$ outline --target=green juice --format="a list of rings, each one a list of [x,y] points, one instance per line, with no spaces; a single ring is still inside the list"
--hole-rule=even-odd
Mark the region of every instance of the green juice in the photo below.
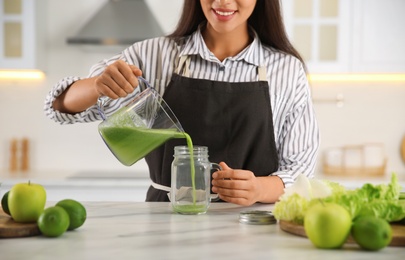
[[[149,129],[140,127],[122,126],[107,126],[107,125],[99,128],[100,133],[108,147],[121,163],[127,166],[131,165],[143,158],[149,153],[170,139],[175,138],[185,138],[185,134],[175,129]]]
[[[195,175],[195,167],[193,151],[193,145],[191,137],[186,133],[185,134],[186,140],[190,155],[191,175],[192,186],[192,190],[193,206],[196,206],[196,194]]]
[[[175,211],[182,214],[194,214],[205,213],[207,210],[206,205],[202,205],[195,204],[191,205],[176,205],[175,207]]]

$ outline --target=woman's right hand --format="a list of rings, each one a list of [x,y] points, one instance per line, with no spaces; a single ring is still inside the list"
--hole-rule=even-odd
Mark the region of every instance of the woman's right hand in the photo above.
[[[124,60],[118,60],[112,64],[107,67],[102,74],[95,79],[95,86],[97,93],[101,96],[106,96],[113,99],[124,97],[133,92],[138,85],[138,81],[137,77],[142,75],[142,71],[138,68],[136,66],[127,64]]]
[[[133,92],[138,85],[138,81],[137,77],[142,75],[142,71],[137,67],[128,64],[122,60],[118,60],[107,67],[101,75],[76,81],[70,86],[63,93],[56,97],[53,103],[53,108],[63,113],[68,113],[73,114],[81,112],[94,105],[100,96],[106,96],[113,99],[124,97]]]

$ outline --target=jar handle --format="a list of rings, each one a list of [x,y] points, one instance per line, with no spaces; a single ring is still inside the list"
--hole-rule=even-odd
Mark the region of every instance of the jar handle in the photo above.
[[[215,170],[219,171],[218,170],[222,171],[222,167],[219,164],[215,163],[210,163],[211,170]],[[210,194],[210,200],[213,201],[219,201],[220,199],[218,195],[219,194],[213,193],[215,194]]]

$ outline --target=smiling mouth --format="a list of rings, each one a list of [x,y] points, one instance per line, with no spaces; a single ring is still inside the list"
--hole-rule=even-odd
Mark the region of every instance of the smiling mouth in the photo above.
[[[234,11],[230,11],[226,12],[215,10],[214,11],[215,13],[222,16],[230,16],[234,14],[236,12]]]

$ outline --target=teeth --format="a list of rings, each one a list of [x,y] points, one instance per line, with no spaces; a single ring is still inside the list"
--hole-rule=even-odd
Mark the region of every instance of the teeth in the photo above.
[[[233,12],[228,12],[214,11],[218,14],[224,16],[229,16],[235,13]]]

